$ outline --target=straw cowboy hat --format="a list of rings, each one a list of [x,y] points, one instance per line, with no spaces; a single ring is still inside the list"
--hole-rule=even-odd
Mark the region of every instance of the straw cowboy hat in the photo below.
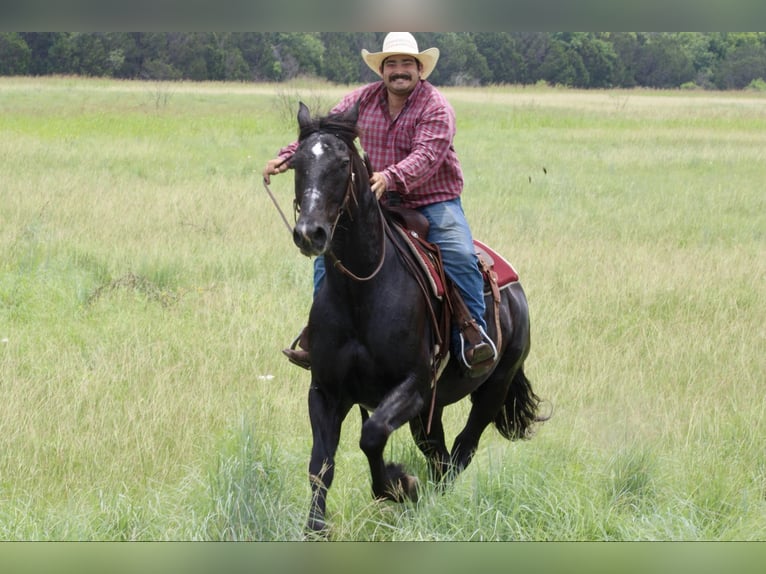
[[[365,62],[376,74],[381,75],[381,65],[386,58],[393,55],[410,55],[416,57],[422,65],[421,79],[426,79],[434,69],[440,54],[438,48],[433,47],[419,53],[416,39],[408,32],[390,32],[386,36],[383,42],[382,51],[374,53],[370,53],[366,48],[361,50],[362,57]]]

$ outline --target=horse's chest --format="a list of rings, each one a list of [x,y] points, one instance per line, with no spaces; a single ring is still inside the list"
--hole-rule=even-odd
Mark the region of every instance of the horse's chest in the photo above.
[[[365,343],[357,339],[349,339],[321,361],[323,377],[331,385],[340,387],[357,402],[376,404],[395,386],[406,376],[399,359],[378,345]]]

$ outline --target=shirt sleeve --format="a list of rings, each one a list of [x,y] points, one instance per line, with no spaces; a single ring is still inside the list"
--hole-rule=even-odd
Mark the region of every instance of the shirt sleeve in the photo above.
[[[297,149],[298,145],[298,141],[297,140],[284,147],[279,150],[277,155],[284,160],[289,159],[294,154]]]

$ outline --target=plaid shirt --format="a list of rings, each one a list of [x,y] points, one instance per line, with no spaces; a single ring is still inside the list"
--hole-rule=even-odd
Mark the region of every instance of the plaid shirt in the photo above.
[[[348,110],[358,99],[360,103],[358,125],[361,129],[360,142],[364,151],[368,154],[374,170],[383,173],[387,183],[387,190],[398,192],[404,206],[413,208],[453,199],[461,195],[463,187],[463,177],[461,167],[453,145],[453,140],[456,130],[454,110],[441,93],[431,84],[421,80],[408,98],[402,110],[393,121],[388,112],[387,90],[383,82],[379,81],[354,90],[332,109],[333,113]],[[279,151],[280,156],[290,156],[297,147],[297,141]]]

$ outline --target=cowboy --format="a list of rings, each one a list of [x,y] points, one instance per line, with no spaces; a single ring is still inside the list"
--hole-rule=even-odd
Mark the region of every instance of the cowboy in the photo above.
[[[469,374],[472,368],[494,358],[495,351],[486,333],[483,281],[473,243],[471,232],[462,208],[463,174],[453,143],[456,127],[454,110],[445,98],[427,79],[434,69],[440,52],[435,46],[421,52],[413,35],[406,32],[391,32],[385,37],[381,52],[361,51],[362,59],[382,79],[350,92],[332,109],[332,113],[342,113],[359,101],[358,125],[361,129],[360,142],[374,167],[369,182],[377,198],[420,211],[430,222],[428,241],[439,245],[446,274],[455,284],[473,319],[465,328],[476,330],[466,340],[480,341],[459,351],[461,334],[453,327],[452,353],[465,361]],[[298,141],[279,150],[278,157],[267,162],[263,175],[267,184],[271,176],[286,171]],[[290,348],[283,351],[293,363],[306,368],[311,368],[305,329]],[[324,258],[315,259],[314,294],[318,290],[325,273]]]

